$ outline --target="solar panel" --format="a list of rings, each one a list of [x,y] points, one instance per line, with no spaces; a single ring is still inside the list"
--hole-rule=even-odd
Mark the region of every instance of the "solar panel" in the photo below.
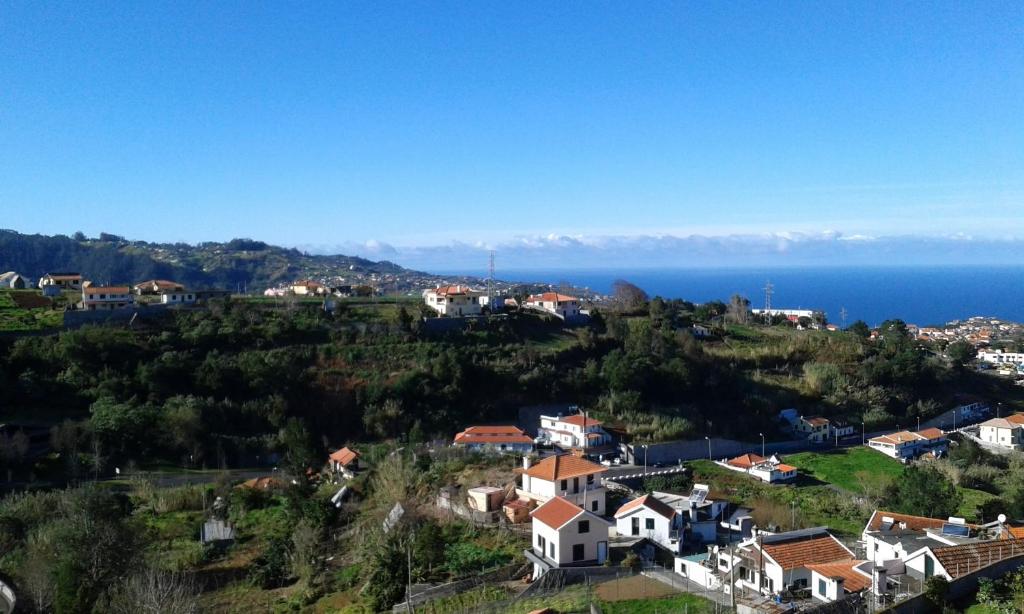
[[[690,501],[699,504],[703,503],[707,497],[709,491],[700,489],[695,489],[690,496]]]
[[[970,533],[970,530],[968,526],[960,524],[948,523],[943,523],[941,533],[945,535],[963,537],[969,537]]]

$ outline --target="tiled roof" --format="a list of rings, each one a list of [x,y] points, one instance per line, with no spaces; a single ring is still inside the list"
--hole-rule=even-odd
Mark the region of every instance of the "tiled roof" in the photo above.
[[[785,464],[781,463],[775,466],[776,470],[784,472],[796,471],[798,468]]]
[[[557,530],[576,517],[584,513],[583,509],[567,500],[561,497],[554,497],[540,506],[531,513],[531,517],[546,525],[547,526]]]
[[[90,286],[82,291],[86,293],[91,294],[96,293],[119,294],[128,294],[130,291],[129,287],[125,286],[112,286],[108,287],[98,286]]]
[[[855,567],[865,562],[861,560],[852,560],[839,561],[831,563],[809,565],[808,569],[815,571],[821,575],[833,579],[842,579],[844,590],[852,592],[857,592],[868,588],[871,584],[871,578],[856,570]]]
[[[347,466],[360,457],[359,453],[346,447],[342,448],[330,454],[329,457],[333,461],[337,462],[343,466]]]
[[[623,505],[615,512],[614,517],[619,518],[643,507],[647,508],[670,520],[674,517],[675,512],[671,507],[649,494],[647,494],[630,501]]]
[[[548,457],[531,466],[525,473],[531,477],[551,481],[603,472],[607,469],[602,466],[577,456],[563,454]]]
[[[551,302],[574,301],[578,300],[576,297],[565,295],[555,292],[547,292],[537,295],[532,295],[527,298],[527,302]]]
[[[515,443],[522,444],[530,444],[533,440],[520,429],[514,426],[472,426],[456,434],[454,438],[454,443],[459,444]]]
[[[758,455],[749,453],[728,460],[727,463],[729,465],[746,469],[758,463],[764,462],[766,459]]]
[[[869,520],[866,530],[873,531],[878,531],[882,529],[882,518],[887,517],[892,518],[896,527],[903,522],[908,530],[940,529],[948,521],[944,520],[926,517],[903,514],[880,510],[876,510]]]
[[[779,543],[763,544],[763,551],[785,570],[794,569],[817,563],[825,563],[852,558],[852,553],[833,537],[829,534],[818,537],[799,538]]]
[[[1008,428],[1010,429],[1021,428],[1022,424],[1018,422],[1012,422],[1007,418],[992,418],[984,422],[980,423],[980,427]]]
[[[458,295],[465,294],[471,291],[471,288],[467,286],[457,285],[451,285],[447,286],[440,286],[434,289],[433,291],[435,295],[439,296]]]
[[[803,418],[804,421],[813,426],[821,426],[829,424],[829,420],[825,418],[818,416],[809,417]]]
[[[243,482],[238,485],[237,488],[249,488],[259,490],[266,490],[286,487],[287,483],[278,478],[270,476],[264,476],[250,479]]]
[[[1016,413],[1011,415],[1006,418],[1011,423],[1024,425],[1024,414],[1020,413]]]
[[[81,275],[77,273],[56,273],[43,276],[55,280],[72,280],[81,279]]]
[[[932,552],[937,560],[952,578],[957,578],[1005,558],[1024,554],[1024,544],[1018,544],[1016,540],[993,540],[962,545],[933,548]]]
[[[944,435],[943,431],[937,428],[931,427],[933,428],[928,428],[918,431],[916,435],[929,439],[929,440],[936,439],[943,437]]]
[[[143,288],[151,286],[155,286],[158,288],[180,288],[184,286],[180,283],[168,280],[159,280],[156,279],[144,281],[134,285],[135,288]]]
[[[943,432],[937,428],[928,428],[916,433],[908,431],[901,431],[875,437],[870,439],[870,441],[893,444],[904,443],[910,441],[931,440],[940,438],[944,436]]]
[[[558,421],[568,424],[581,427],[602,425],[601,421],[596,420],[592,418],[587,417],[582,413],[581,413],[570,416],[559,418]]]

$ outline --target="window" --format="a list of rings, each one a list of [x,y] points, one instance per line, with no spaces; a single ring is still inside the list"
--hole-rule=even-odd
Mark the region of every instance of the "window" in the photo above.
[[[541,535],[537,535],[537,544],[542,552],[544,551],[546,546],[546,542],[545,538]]]
[[[932,577],[934,574],[934,561],[927,553],[924,557],[924,574],[926,579]]]
[[[574,544],[572,550],[572,560],[575,562],[584,560],[584,544]]]
[[[654,530],[655,527],[655,523],[653,518],[649,518],[645,519],[645,529],[648,530]]]
[[[589,485],[594,483],[595,479],[594,474],[589,474],[587,477],[587,484]]]
[[[596,499],[591,501],[591,511],[595,511],[594,512],[598,511],[598,502]]]
[[[555,543],[550,541],[549,546],[549,558],[553,559],[554,560],[556,555],[555,550]]]
[[[818,588],[818,592],[819,596],[825,597],[827,593],[826,587],[826,583],[824,579],[819,579]]]
[[[565,492],[568,488],[568,484],[567,480],[561,480],[560,483],[560,490]]]
[[[575,492],[579,492],[579,478],[577,477],[573,479],[573,491]]]
[[[582,534],[585,533],[589,533],[589,520],[583,520],[578,522],[578,533]]]
[[[719,567],[724,570],[729,568],[728,567],[728,560],[725,558],[719,558]]]

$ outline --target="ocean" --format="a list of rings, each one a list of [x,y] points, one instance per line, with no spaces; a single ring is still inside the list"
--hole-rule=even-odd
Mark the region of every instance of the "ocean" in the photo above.
[[[769,280],[774,288],[772,308],[798,308],[824,310],[830,321],[840,324],[840,310],[846,308],[848,324],[860,319],[873,326],[893,317],[923,326],[979,315],[1024,322],[1024,266],[824,267],[691,269],[517,270],[498,270],[495,277],[505,280],[557,283],[568,282],[577,287],[587,287],[598,293],[608,293],[614,280],[624,279],[637,285],[653,297],[680,298],[698,303],[716,299],[726,301],[734,294],[746,295],[753,308],[764,307],[764,288]]]

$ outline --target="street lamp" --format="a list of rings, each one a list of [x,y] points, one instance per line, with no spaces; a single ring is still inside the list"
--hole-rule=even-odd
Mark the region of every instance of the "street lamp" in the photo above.
[[[642,444],[642,446],[641,446],[644,450],[644,469],[643,473],[645,477],[647,473],[647,456],[648,444]]]
[[[764,457],[765,455],[765,437],[763,433],[759,433],[760,436],[762,440],[762,455],[760,456]]]
[[[711,447],[711,443],[710,438],[709,436],[705,436],[705,440],[707,440],[708,444],[708,456],[709,460],[712,460]]]
[[[862,445],[864,445],[866,441],[866,434],[865,423],[866,422],[862,421]]]

